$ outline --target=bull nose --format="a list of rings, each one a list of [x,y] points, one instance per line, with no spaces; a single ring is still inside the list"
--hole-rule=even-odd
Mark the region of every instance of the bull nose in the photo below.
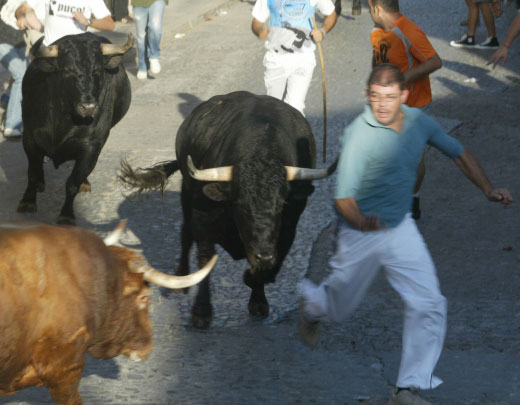
[[[274,264],[274,256],[271,254],[256,253],[254,256],[255,262],[256,260],[256,265],[261,268],[265,268],[272,267]]]
[[[78,113],[81,117],[91,117],[95,115],[98,110],[98,104],[94,102],[87,102],[83,103],[78,103],[76,108]]]

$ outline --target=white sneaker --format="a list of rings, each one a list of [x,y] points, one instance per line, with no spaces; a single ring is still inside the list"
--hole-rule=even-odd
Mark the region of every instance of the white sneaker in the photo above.
[[[9,138],[21,137],[22,133],[20,130],[11,128],[5,128],[3,132],[4,137]]]
[[[146,80],[147,78],[147,72],[145,71],[138,71],[137,74],[137,79],[140,80]]]
[[[159,59],[149,59],[150,67],[150,73],[155,74],[156,74],[160,73],[161,69],[161,65],[160,64]]]

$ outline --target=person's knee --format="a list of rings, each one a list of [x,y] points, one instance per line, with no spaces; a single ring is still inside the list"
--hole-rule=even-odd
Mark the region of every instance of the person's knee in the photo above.
[[[155,35],[159,35],[161,33],[162,29],[162,18],[158,17],[154,17],[156,18],[151,18],[149,22],[149,29],[154,32]]]
[[[413,303],[409,303],[409,307],[415,312],[419,313],[426,319],[436,319],[442,321],[446,319],[447,313],[447,299],[443,295],[439,293],[434,293],[416,300],[415,299]]]

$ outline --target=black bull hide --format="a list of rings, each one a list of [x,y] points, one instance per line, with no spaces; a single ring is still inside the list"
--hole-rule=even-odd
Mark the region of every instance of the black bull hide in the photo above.
[[[71,174],[66,183],[66,198],[58,219],[59,223],[74,223],[73,201],[79,191],[90,191],[90,185],[87,178],[93,170],[111,129],[127,112],[131,99],[131,89],[127,75],[122,63],[124,53],[133,45],[133,37],[130,36],[126,45],[105,45],[110,43],[107,39],[89,33],[65,36],[47,48],[36,44],[32,51],[36,57],[29,66],[24,77],[22,87],[22,111],[24,128],[23,144],[28,160],[28,186],[18,206],[18,212],[36,212],[36,193],[44,191],[45,185],[43,167],[43,160],[46,155],[52,160],[56,168],[66,161],[74,160],[75,164]]]
[[[167,177],[180,169],[183,175],[181,199],[184,219],[181,233],[182,253],[177,275],[189,274],[189,252],[193,242],[197,242],[199,263],[206,263],[214,253],[214,244],[219,244],[236,260],[247,258],[252,268],[244,272],[244,283],[252,289],[248,307],[251,315],[268,316],[269,307],[264,291],[264,284],[273,282],[293,242],[298,221],[314,188],[310,180],[288,181],[286,166],[314,169],[316,161],[315,144],[311,128],[301,113],[284,102],[269,96],[259,96],[246,92],[236,92],[225,95],[216,96],[201,104],[187,117],[178,130],[176,141],[176,160],[135,172],[127,163],[123,161],[121,178],[124,183],[140,190],[163,188]],[[192,322],[195,327],[209,327],[212,314],[208,277],[201,283],[192,311]],[[231,167],[232,176],[224,181],[201,181],[190,175],[189,156],[198,170]],[[323,177],[329,175],[336,167],[332,165]]]

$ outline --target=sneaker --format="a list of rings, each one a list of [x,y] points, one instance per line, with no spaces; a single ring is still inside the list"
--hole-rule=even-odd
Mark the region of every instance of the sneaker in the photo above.
[[[137,74],[137,79],[140,80],[146,80],[147,78],[147,72],[145,71],[138,71]]]
[[[149,60],[150,66],[150,73],[155,74],[156,74],[160,73],[161,69],[161,66],[159,62],[159,59],[151,59]]]
[[[387,405],[432,405],[432,403],[425,400],[420,397],[417,389],[409,389],[400,390],[396,393],[395,391],[392,393]]]
[[[499,43],[496,37],[488,37],[485,41],[477,45],[476,44],[476,48],[481,49],[498,49],[499,47]]]
[[[465,33],[460,40],[456,41],[450,41],[450,46],[458,48],[473,48],[475,47],[475,43],[474,36],[469,36]]]
[[[22,132],[18,129],[9,128],[5,128],[3,132],[4,137],[9,138],[13,138],[20,137],[22,134]]]
[[[304,305],[305,307],[305,301],[302,297],[300,304],[300,313],[298,325],[299,335],[302,343],[311,348],[315,348],[319,340],[319,321],[313,321],[309,320],[305,314]]]
[[[411,215],[414,220],[419,220],[421,216],[420,204],[420,200],[419,197],[414,196],[413,198],[412,205],[412,211]]]

